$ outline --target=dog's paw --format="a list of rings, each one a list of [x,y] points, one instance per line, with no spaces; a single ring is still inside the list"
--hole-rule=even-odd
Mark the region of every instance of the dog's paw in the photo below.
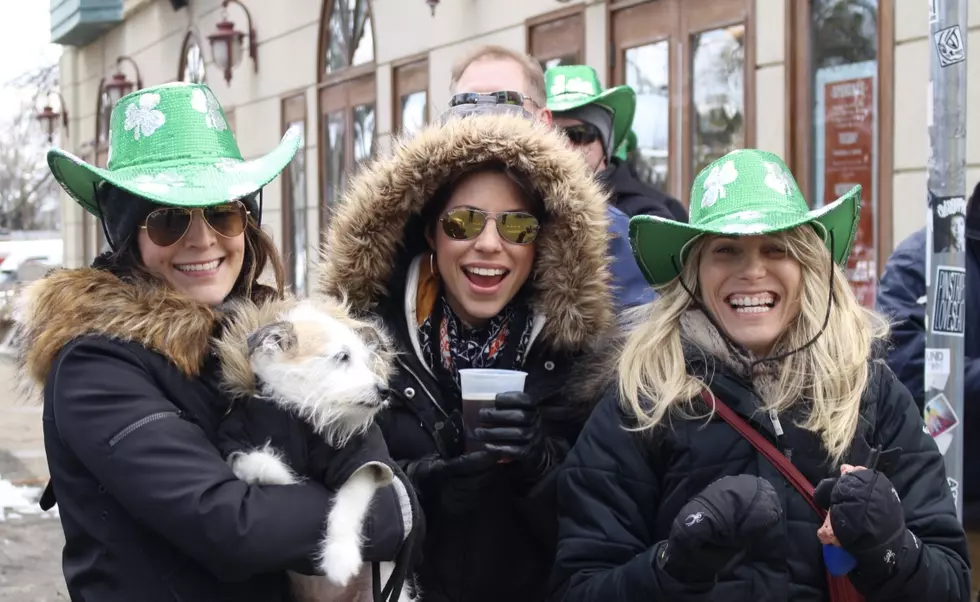
[[[287,485],[299,482],[298,478],[286,464],[275,450],[267,446],[248,452],[238,452],[231,455],[228,460],[233,472],[239,479],[251,484],[268,485]]]
[[[344,538],[326,540],[321,557],[321,568],[329,580],[338,585],[345,586],[361,571],[363,562],[358,538]]]

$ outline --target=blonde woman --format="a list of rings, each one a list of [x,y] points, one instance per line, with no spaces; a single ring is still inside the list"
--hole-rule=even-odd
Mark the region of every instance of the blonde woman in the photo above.
[[[843,272],[858,223],[859,188],[817,211],[810,212],[794,180],[778,156],[742,149],[717,160],[697,176],[691,191],[691,224],[644,216],[631,220],[631,239],[640,268],[662,291],[625,343],[618,365],[619,382],[594,412],[559,475],[560,531],[552,599],[570,602],[619,600],[740,602],[853,600],[858,593],[868,600],[951,602],[969,597],[969,564],[964,533],[958,521],[941,458],[907,390],[871,352],[888,329],[878,317],[858,306]],[[818,489],[812,506],[784,474],[795,471]],[[825,555],[851,560],[834,578],[827,578]]]

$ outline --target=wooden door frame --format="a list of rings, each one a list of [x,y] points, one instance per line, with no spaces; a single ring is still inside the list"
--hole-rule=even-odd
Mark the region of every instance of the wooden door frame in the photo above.
[[[402,96],[419,92],[425,92],[426,97],[425,116],[426,124],[431,119],[430,108],[430,98],[429,88],[430,84],[429,71],[429,58],[428,53],[421,53],[392,62],[392,84],[391,88],[392,124],[392,136],[401,135],[402,125],[402,113],[400,103]],[[424,67],[424,87],[413,86],[401,87],[399,81],[399,76],[401,69]]]
[[[814,93],[812,82],[812,31],[810,25],[810,0],[805,3],[795,1],[787,4],[785,46],[787,73],[786,79],[787,115],[785,147],[787,151],[787,163],[807,197],[812,196],[817,176],[813,171],[813,116],[812,112]],[[894,127],[895,11],[894,0],[878,0],[878,47],[877,51],[878,69],[876,97],[877,125],[877,178],[874,184],[877,190],[878,203],[876,210],[878,241],[876,252],[876,267],[879,278],[883,271],[887,257],[891,255],[894,239],[893,225]]]
[[[585,7],[584,3],[578,5],[561,8],[547,13],[526,19],[524,28],[525,34],[525,53],[536,61],[549,60],[548,58],[542,59],[532,54],[532,30],[536,27],[571,17],[575,16],[579,16],[581,25],[579,35],[581,42],[580,48],[581,62],[585,63],[585,38],[586,30]]]
[[[293,230],[295,226],[293,216],[294,210],[292,194],[292,183],[289,177],[282,177],[281,182],[281,201],[280,205],[281,229],[283,239],[282,250],[286,266],[285,272],[287,281],[291,288],[295,282],[295,259],[287,256],[286,250],[290,249],[294,255],[296,251],[294,244]],[[280,131],[285,133],[290,123],[301,122],[303,129],[303,144],[296,153],[304,153],[304,171],[307,167],[306,160],[306,139],[308,122],[306,92],[304,90],[291,92],[281,97]],[[303,209],[305,214],[308,208],[307,198],[303,198]],[[304,217],[304,227],[309,228]],[[285,168],[292,169],[292,162]]]

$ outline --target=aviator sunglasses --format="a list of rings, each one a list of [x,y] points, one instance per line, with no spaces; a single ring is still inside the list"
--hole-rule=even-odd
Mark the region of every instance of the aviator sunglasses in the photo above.
[[[597,127],[591,124],[579,124],[572,126],[559,126],[568,138],[571,143],[575,145],[587,145],[593,143],[601,138],[601,132]]]
[[[190,208],[170,207],[157,209],[148,214],[141,229],[145,229],[151,242],[160,247],[169,247],[180,241],[189,230],[194,212],[200,211],[207,225],[216,233],[227,238],[232,238],[243,233],[250,213],[242,202],[238,200],[218,205],[202,208]]]
[[[492,219],[495,223],[497,231],[502,239],[513,244],[529,244],[535,240],[540,227],[538,219],[529,213],[517,211],[509,211],[493,213],[473,208],[463,207],[458,207],[445,212],[440,220],[444,232],[449,238],[459,241],[472,240],[479,236],[485,228],[488,221]]]

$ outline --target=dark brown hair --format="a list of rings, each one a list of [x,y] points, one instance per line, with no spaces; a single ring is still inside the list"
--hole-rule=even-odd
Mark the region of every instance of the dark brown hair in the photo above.
[[[228,297],[250,299],[257,303],[283,297],[285,276],[282,257],[270,236],[260,229],[252,215],[258,215],[256,210],[248,218],[245,233],[245,249],[242,267],[238,277]],[[141,257],[135,230],[112,251],[101,255],[92,266],[109,270],[121,278],[142,280],[167,285],[162,279],[147,270]],[[275,288],[257,282],[267,267],[272,267],[275,283]],[[257,207],[256,198],[242,199],[251,210]],[[125,191],[114,189],[113,194],[130,195]]]

